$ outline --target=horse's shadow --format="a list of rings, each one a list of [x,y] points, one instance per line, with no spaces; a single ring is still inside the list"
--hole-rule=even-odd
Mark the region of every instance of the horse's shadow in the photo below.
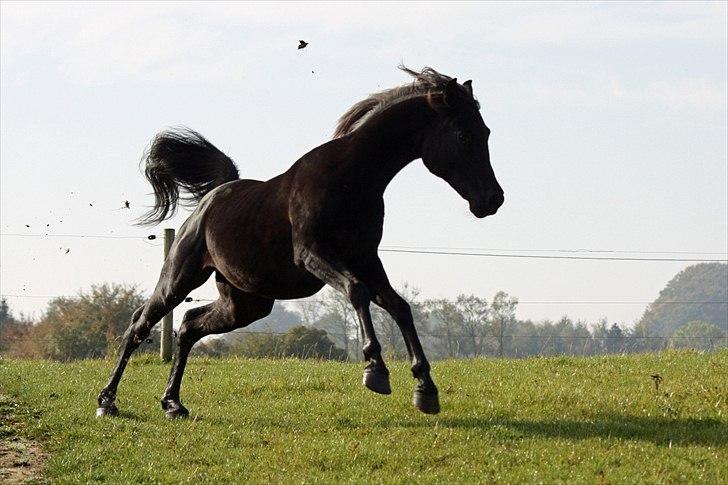
[[[440,416],[436,418],[438,427],[473,430],[484,433],[505,432],[505,439],[515,439],[535,437],[562,438],[577,440],[596,438],[614,438],[632,441],[648,441],[663,446],[697,445],[710,446],[728,446],[728,424],[720,420],[708,418],[679,418],[632,416],[616,413],[603,413],[579,419],[543,419],[539,420],[521,419],[503,415],[498,416],[476,417]],[[340,427],[348,428],[357,427],[371,427],[390,428],[394,427],[413,428],[433,428],[434,420],[418,415],[416,419],[399,420],[393,417],[382,419],[377,422],[357,423],[346,419],[339,423]],[[222,417],[198,415],[182,421],[203,421],[213,424],[229,426],[230,420]],[[120,418],[135,422],[145,422],[149,420],[144,415],[124,410],[119,413]],[[257,421],[266,426],[275,426],[281,423],[259,415]]]
[[[575,440],[594,438],[616,438],[635,441],[649,441],[659,445],[669,446],[678,445],[697,445],[720,446],[728,444],[728,425],[724,422],[716,419],[704,418],[681,419],[677,418],[631,416],[615,413],[610,413],[587,417],[582,420],[564,419],[538,420],[520,419],[504,416],[498,416],[486,418],[458,417],[444,417],[438,420],[438,425],[443,427],[472,429],[487,432],[501,426],[513,433],[514,438],[525,437],[534,437],[565,438]],[[432,427],[432,421],[410,421],[399,425],[405,427]]]

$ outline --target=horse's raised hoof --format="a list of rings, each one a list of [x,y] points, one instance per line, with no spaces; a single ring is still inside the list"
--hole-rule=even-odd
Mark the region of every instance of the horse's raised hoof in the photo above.
[[[117,406],[113,403],[112,403],[96,408],[96,417],[113,416],[117,416],[119,412]]]
[[[391,394],[391,390],[388,372],[380,370],[370,369],[365,369],[363,376],[363,384],[372,391],[377,393],[387,395]]]
[[[439,400],[437,390],[433,392],[426,392],[419,389],[414,390],[412,402],[421,412],[428,414],[437,414],[440,410]]]
[[[175,401],[167,400],[162,400],[161,404],[167,418],[172,420],[174,419],[185,418],[189,416],[189,411],[180,403]]]

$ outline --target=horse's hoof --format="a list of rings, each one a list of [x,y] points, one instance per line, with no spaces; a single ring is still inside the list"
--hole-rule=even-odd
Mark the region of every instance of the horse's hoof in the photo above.
[[[181,403],[172,401],[162,401],[162,407],[165,411],[165,416],[169,419],[174,419],[185,418],[189,416],[189,412]]]
[[[428,393],[416,389],[413,394],[412,403],[422,412],[428,414],[437,414],[440,410],[439,400],[437,391]]]
[[[377,393],[387,395],[392,393],[389,380],[389,375],[387,372],[377,371],[368,369],[364,371],[363,378],[363,384],[372,391]]]
[[[166,418],[171,420],[187,418],[189,416],[189,412],[185,407],[181,407],[176,409],[166,411],[165,414]]]
[[[115,404],[112,403],[101,407],[96,408],[96,417],[113,416],[117,416],[119,412]]]

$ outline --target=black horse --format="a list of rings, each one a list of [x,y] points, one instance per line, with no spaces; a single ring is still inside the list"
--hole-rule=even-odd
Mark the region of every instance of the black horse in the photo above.
[[[154,188],[155,205],[141,223],[157,224],[173,214],[181,200],[180,188],[189,193],[187,201],[199,204],[183,225],[163,266],[158,284],[148,301],[134,313],[110,380],[98,397],[98,415],[117,414],[115,402],[117,387],[131,354],[148,335],[153,326],[214,272],[220,299],[185,313],[178,335],[178,348],[161,405],[170,419],[189,415],[180,401],[180,386],[188,355],[194,344],[203,337],[244,327],[269,314],[276,299],[293,299],[311,296],[327,284],[346,295],[356,310],[364,338],[363,353],[366,360],[363,382],[372,392],[390,394],[389,376],[372,323],[369,306],[372,301],[390,313],[402,331],[417,382],[412,403],[425,414],[439,412],[438,391],[430,375],[430,368],[417,335],[409,305],[392,289],[377,252],[382,235],[384,211],[383,194],[390,181],[407,164],[420,157],[431,172],[445,180],[468,202],[472,213],[479,218],[494,214],[505,200],[491,166],[488,147],[489,130],[483,121],[469,80],[462,84],[429,68],[417,72],[400,67],[415,78],[413,83],[377,93],[353,106],[339,121],[333,139],[307,153],[282,174],[267,181],[241,180],[234,162],[197,133],[185,129],[166,131],[157,135],[146,154],[145,174]]]

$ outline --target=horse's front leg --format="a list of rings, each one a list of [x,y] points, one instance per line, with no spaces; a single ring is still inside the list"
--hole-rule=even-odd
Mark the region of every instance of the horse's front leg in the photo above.
[[[410,306],[391,286],[381,262],[378,257],[367,266],[367,271],[363,276],[372,293],[374,303],[386,310],[393,318],[402,332],[412,365],[411,370],[418,382],[413,393],[413,404],[421,411],[428,414],[435,414],[439,412],[440,408],[437,388],[430,374],[430,365],[427,359],[416,331]]]
[[[371,294],[366,285],[349,270],[343,262],[331,254],[324,255],[319,251],[303,247],[297,250],[297,262],[308,271],[330,286],[347,296],[356,311],[364,339],[363,352],[367,365],[364,371],[363,382],[366,387],[375,392],[382,394],[390,394],[389,372],[381,355],[381,346],[376,337],[369,308],[371,300]]]

